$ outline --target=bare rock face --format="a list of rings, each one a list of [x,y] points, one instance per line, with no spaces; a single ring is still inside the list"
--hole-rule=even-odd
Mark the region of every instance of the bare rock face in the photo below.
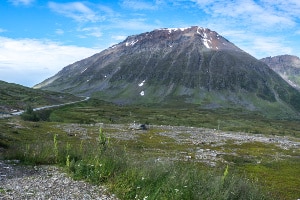
[[[299,90],[300,90],[300,60],[297,56],[287,55],[280,55],[282,56],[269,57],[261,59],[264,63],[265,63],[273,70],[277,73],[292,86]]]
[[[92,96],[116,103],[125,104],[133,104],[137,103],[150,104],[158,103],[171,105],[196,104],[206,108],[231,107],[240,107],[252,110],[264,111],[269,109],[265,105],[277,104],[270,107],[278,107],[279,112],[300,112],[300,95],[264,63],[251,56],[217,33],[209,29],[196,26],[187,28],[165,28],[127,37],[124,41],[90,57],[65,67],[54,76],[35,86],[35,88],[73,93],[79,95]]]

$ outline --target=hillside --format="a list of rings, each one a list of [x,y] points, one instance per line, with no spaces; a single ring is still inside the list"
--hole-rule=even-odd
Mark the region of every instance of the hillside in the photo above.
[[[279,55],[281,56],[270,57],[264,58],[260,60],[267,64],[270,68],[276,72],[285,80],[291,85],[297,89],[300,90],[300,60],[297,56],[287,55]]]
[[[275,116],[298,116],[300,109],[300,94],[265,64],[251,56],[217,33],[208,29],[194,26],[189,28],[159,29],[137,35],[130,36],[124,41],[88,58],[67,66],[55,75],[34,87],[43,89],[64,92],[68,92],[79,95],[92,96],[119,104],[159,104],[179,106],[185,104],[193,104],[207,109],[226,108],[241,108]]]
[[[33,107],[38,107],[48,105],[59,104],[78,100],[82,98],[80,98],[70,94],[66,94],[55,92],[34,89],[22,86],[17,84],[9,83],[0,80],[0,113],[9,113],[13,111],[20,110],[24,110],[28,104]]]

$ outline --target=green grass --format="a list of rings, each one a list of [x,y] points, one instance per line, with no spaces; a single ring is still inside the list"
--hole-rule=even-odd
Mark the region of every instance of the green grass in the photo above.
[[[82,98],[74,96],[75,95],[61,93],[57,92],[45,91],[37,89],[34,89],[11,83],[7,83],[3,81],[0,81],[0,113],[8,113],[12,110],[19,109],[24,110],[30,104],[33,108],[40,107],[50,105],[60,104],[75,101],[81,100]]]
[[[224,183],[222,177],[222,172],[212,170],[210,171],[204,170],[195,163],[157,163],[153,164],[152,161],[134,167],[127,171],[126,172],[126,176],[116,179],[113,183],[114,190],[120,195],[121,199],[269,199],[262,194],[255,183],[251,183],[246,180],[239,177],[235,177],[232,173],[225,178]]]
[[[265,162],[259,165],[250,164],[242,167],[244,171],[245,170],[250,176],[255,177],[259,181],[263,183],[265,188],[266,188],[273,192],[274,196],[280,199],[298,199],[300,194],[300,184],[299,180],[300,168],[300,163],[299,158],[297,159],[282,160],[273,162]]]

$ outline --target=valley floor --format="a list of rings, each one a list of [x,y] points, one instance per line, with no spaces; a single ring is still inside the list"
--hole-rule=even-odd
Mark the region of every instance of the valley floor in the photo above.
[[[180,126],[150,125],[148,131],[139,130],[139,125],[135,124],[98,124],[90,125],[69,124],[59,125],[56,127],[68,133],[70,132],[75,133],[75,137],[82,139],[95,138],[94,134],[99,126],[105,130],[107,136],[117,140],[127,146],[135,146],[136,153],[144,157],[153,156],[159,159],[188,160],[205,163],[211,166],[215,166],[219,162],[224,163],[228,162],[228,156],[232,157],[245,156],[254,164],[260,164],[261,160],[275,161],[282,160],[286,158],[297,157],[300,147],[300,139],[289,136],[283,136],[256,134],[240,132],[222,131],[214,129]],[[97,129],[93,131],[89,131],[89,129]],[[132,145],[127,145],[132,143]]]
[[[61,146],[71,150],[71,146],[80,151],[84,145],[92,146],[95,141],[99,141],[99,129],[103,131],[105,135],[109,140],[109,145],[118,146],[124,149],[126,155],[131,161],[147,163],[168,163],[166,161],[188,161],[185,163],[202,163],[209,168],[224,168],[229,166],[229,174],[237,171],[258,182],[269,192],[280,195],[279,199],[300,199],[299,171],[300,139],[291,135],[281,136],[273,134],[258,134],[241,132],[225,131],[214,129],[183,126],[151,125],[147,125],[148,130],[140,130],[140,124],[118,124],[96,123],[87,124],[42,122],[37,123],[20,121],[16,118],[3,119],[2,127],[12,129],[11,133],[3,134],[3,139],[9,134],[17,138],[23,138],[19,141],[29,141],[30,146],[25,144],[23,151],[28,151],[26,155],[30,155],[43,149],[34,148],[35,140],[40,148],[46,149],[47,140],[50,145],[49,152],[53,153],[53,133],[55,133]],[[0,160],[0,199],[106,199],[110,200],[117,199],[115,195],[110,195],[104,187],[92,185],[82,181],[75,181],[69,177],[58,168],[53,166],[24,167],[11,162]]]

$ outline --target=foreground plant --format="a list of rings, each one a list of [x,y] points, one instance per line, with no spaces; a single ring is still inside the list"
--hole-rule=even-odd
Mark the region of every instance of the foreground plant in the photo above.
[[[225,179],[228,175],[228,167],[229,169],[228,165],[227,165],[222,177],[222,183],[224,183]]]
[[[53,145],[53,152],[55,157],[55,161],[57,164],[58,160],[58,156],[59,154],[58,145],[57,136],[55,133],[53,139],[53,143],[54,147]]]

